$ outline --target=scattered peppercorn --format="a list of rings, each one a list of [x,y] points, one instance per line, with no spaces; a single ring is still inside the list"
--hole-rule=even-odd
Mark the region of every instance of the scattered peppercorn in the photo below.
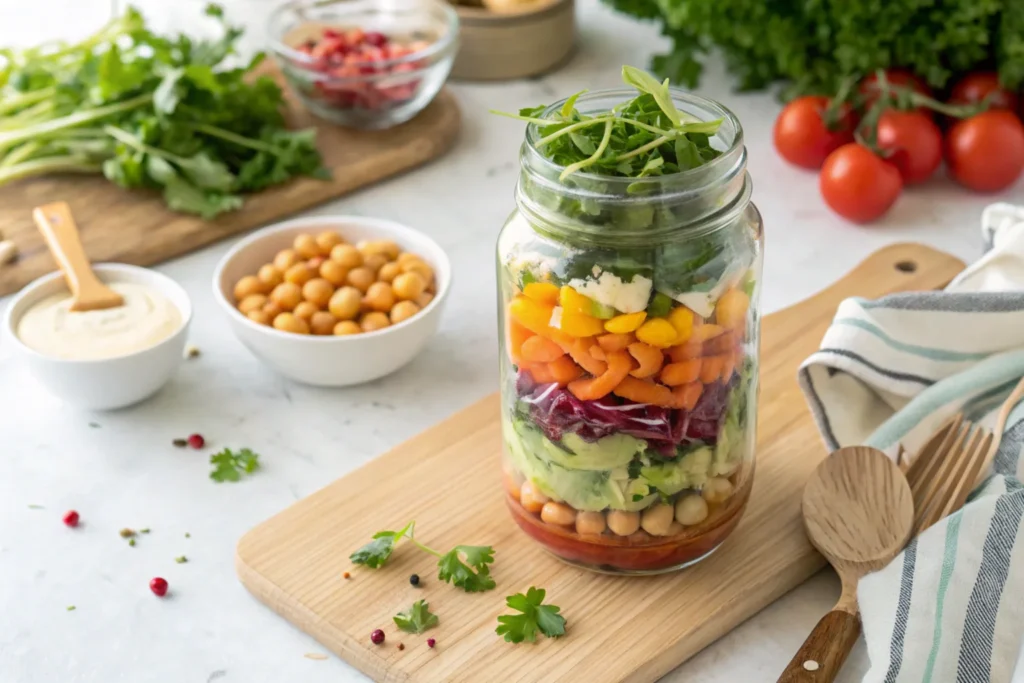
[[[189,532],[185,532],[184,536],[186,537],[184,538],[191,538],[191,536]]]
[[[175,558],[175,562],[180,564],[187,563],[188,561],[186,556],[182,555]]]
[[[188,437],[188,444],[194,449],[201,449],[205,445],[205,441],[204,437],[199,434],[193,434]]]
[[[346,572],[343,573],[343,578],[348,579],[352,578],[350,573],[346,571]]]
[[[420,577],[414,573],[409,577],[409,581],[412,586],[419,586],[420,582]]]
[[[76,610],[76,606],[72,605],[68,605],[66,609],[68,611],[74,611]]]
[[[150,581],[149,585],[152,592],[159,597],[164,597],[168,590],[168,584],[166,580],[157,576]]]
[[[128,542],[128,544],[130,547],[134,547],[136,544],[136,542],[134,538],[130,538]]]
[[[384,643],[385,639],[385,633],[380,629],[375,629],[371,634],[371,642],[376,645],[380,645]]]
[[[405,649],[405,647],[403,643],[399,643],[398,646],[397,646],[400,651]]]
[[[123,528],[119,533],[122,538],[130,538],[136,535],[135,531],[129,528]]]
[[[198,347],[194,346],[189,346],[186,350],[185,357],[190,359],[198,357],[200,355],[200,351]]]
[[[150,533],[150,529],[148,528],[141,528],[139,531],[139,533],[145,534],[149,534]]]
[[[74,510],[69,510],[63,517],[63,522],[66,526],[71,527],[75,527],[78,525],[80,517],[78,512]]]
[[[433,638],[428,638],[427,643],[428,647],[433,648],[434,648],[436,644],[436,640]]]
[[[176,438],[172,440],[172,445],[179,448],[185,448],[188,444],[188,440],[183,438]]]

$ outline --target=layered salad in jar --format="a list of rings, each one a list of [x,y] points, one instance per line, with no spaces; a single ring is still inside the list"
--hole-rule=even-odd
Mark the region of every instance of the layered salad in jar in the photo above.
[[[713,551],[737,523],[752,482],[757,366],[758,321],[755,304],[760,266],[760,220],[754,207],[745,204],[710,229],[692,230],[684,219],[673,231],[652,232],[652,239],[630,239],[615,247],[614,221],[605,227],[612,239],[554,229],[524,210],[522,201],[499,238],[499,275],[501,295],[504,481],[508,504],[518,525],[562,559],[592,568],[614,572],[656,573],[688,565]],[[708,133],[698,133],[696,147],[708,162],[720,156]],[[566,109],[568,126],[586,116]],[[550,126],[537,124],[540,135],[551,135]]]

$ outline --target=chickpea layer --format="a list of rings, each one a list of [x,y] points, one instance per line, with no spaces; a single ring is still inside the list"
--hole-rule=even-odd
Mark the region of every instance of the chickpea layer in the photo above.
[[[235,305],[250,321],[282,331],[303,334],[344,336],[380,330],[414,317],[429,304],[435,294],[434,271],[420,256],[405,251],[392,240],[363,240],[351,245],[339,232],[328,230],[317,234],[303,233],[295,237],[290,246],[278,252],[270,263],[263,264],[256,273],[240,278],[233,287]],[[546,499],[537,508],[538,514]]]

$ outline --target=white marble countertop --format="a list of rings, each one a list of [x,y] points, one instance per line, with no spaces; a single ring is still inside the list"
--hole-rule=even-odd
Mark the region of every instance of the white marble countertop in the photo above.
[[[452,85],[465,117],[457,147],[437,163],[324,206],[314,212],[380,215],[423,229],[450,252],[456,282],[440,332],[420,358],[392,376],[357,389],[323,390],[290,384],[265,369],[233,338],[209,293],[213,265],[229,246],[227,241],[159,267],[189,290],[196,311],[190,340],[201,349],[163,392],[141,406],[110,414],[81,414],[51,398],[0,348],[0,683],[43,683],[360,681],[366,679],[337,658],[314,662],[302,655],[324,649],[252,599],[236,579],[232,563],[235,542],[251,526],[495,389],[496,336],[493,249],[496,234],[511,207],[521,127],[485,112],[547,102],[578,89],[615,85],[622,63],[644,65],[652,50],[664,44],[653,28],[614,14],[595,0],[583,0],[579,15],[581,48],[567,67],[542,79],[502,84]],[[770,132],[778,106],[769,94],[735,95],[719,69],[711,68],[700,91],[731,106],[745,126],[756,201],[764,216],[767,234],[763,309],[771,312],[825,287],[876,248],[895,241],[919,240],[971,260],[981,249],[977,218],[989,198],[972,195],[941,179],[905,194],[884,222],[856,228],[832,216],[818,195],[816,176],[787,167],[772,150]],[[666,681],[773,681],[812,626],[839,593],[835,579],[824,573],[769,607],[666,677]],[[0,1],[0,46],[81,35],[110,16],[111,0]],[[208,479],[205,452],[174,449],[170,441],[193,432],[204,433],[211,447],[249,446],[261,453],[264,469],[243,483],[218,485]],[[193,24],[203,4],[198,0],[144,0],[139,4],[160,28]],[[227,13],[251,26],[250,46],[258,45],[263,21],[274,0],[233,0]],[[857,647],[840,680],[856,681],[868,666],[863,647]],[[157,574],[169,579],[173,598],[159,601],[148,592],[148,580]],[[116,532],[123,527],[152,528],[132,549]],[[60,523],[63,512],[73,508],[81,513],[83,525],[72,533]],[[1024,199],[1020,184],[1002,198]],[[190,562],[176,565],[173,558],[184,553]]]

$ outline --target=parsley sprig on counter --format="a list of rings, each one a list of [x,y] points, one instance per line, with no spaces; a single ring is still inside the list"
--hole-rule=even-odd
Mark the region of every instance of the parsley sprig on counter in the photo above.
[[[494,559],[494,549],[490,546],[478,546],[458,545],[446,553],[439,552],[417,541],[414,537],[415,522],[411,521],[399,531],[381,531],[374,534],[372,541],[350,555],[350,561],[375,569],[385,565],[401,538],[408,538],[416,547],[438,558],[439,579],[469,592],[480,592],[493,589],[496,584],[489,572]]]
[[[210,218],[242,206],[242,193],[253,192],[300,175],[326,176],[312,131],[290,131],[284,127],[282,90],[267,76],[251,77],[263,54],[238,67],[230,63],[242,31],[225,23],[221,8],[210,4],[205,12],[222,26],[221,37],[204,41],[184,35],[164,36],[150,31],[139,12],[131,7],[96,33],[75,44],[47,44],[33,48],[0,50],[0,185],[24,178],[60,173],[101,173],[121,187],[160,190],[169,208]]]
[[[221,451],[210,456],[210,464],[214,466],[209,478],[220,483],[227,481],[234,482],[240,481],[242,473],[249,474],[260,468],[258,460],[260,456],[247,447],[236,452],[226,448]]]
[[[434,614],[430,612],[428,603],[424,600],[418,600],[405,612],[401,612],[393,617],[394,622],[399,629],[409,633],[420,634],[433,627],[439,623],[439,618]]]
[[[542,117],[547,106],[523,109],[517,114],[491,112],[527,122],[538,127],[539,138],[534,142],[546,157],[564,168],[559,177],[563,180],[574,173],[582,171],[604,175],[635,178],[664,175],[695,168],[719,156],[720,152],[711,146],[710,140],[722,123],[721,119],[700,121],[678,110],[673,101],[667,79],[660,83],[645,71],[625,65],[622,70],[623,82],[637,90],[638,96],[605,112],[584,115],[574,107],[585,90],[568,98],[560,109]]]
[[[506,605],[520,614],[502,615],[498,617],[499,624],[496,629],[497,634],[503,636],[507,642],[518,643],[525,641],[535,642],[538,633],[554,638],[564,635],[566,620],[559,614],[560,606],[542,604],[547,593],[544,589],[530,587],[525,595],[520,593],[507,597]]]

